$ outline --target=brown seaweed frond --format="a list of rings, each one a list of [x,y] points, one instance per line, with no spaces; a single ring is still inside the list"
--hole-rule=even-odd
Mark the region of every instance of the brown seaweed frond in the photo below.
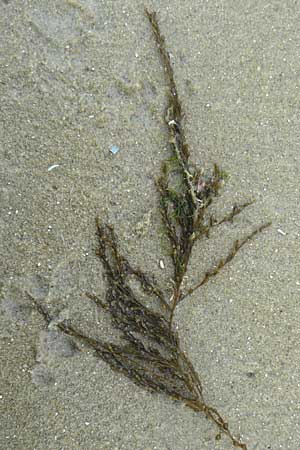
[[[245,445],[232,435],[226,422],[216,410],[205,402],[203,395],[201,382],[198,375],[189,359],[180,346],[179,336],[174,329],[170,329],[169,324],[170,309],[165,308],[165,301],[161,293],[157,294],[155,283],[139,270],[135,270],[120,252],[114,231],[111,226],[101,224],[97,220],[97,233],[99,241],[98,255],[105,270],[107,289],[105,300],[99,299],[94,293],[87,296],[100,308],[109,313],[113,326],[118,332],[121,343],[105,342],[98,337],[93,337],[73,325],[67,320],[57,323],[57,327],[65,334],[81,341],[92,348],[97,356],[107,363],[114,370],[126,376],[137,385],[153,392],[164,394],[175,400],[180,401],[196,412],[202,412],[219,427],[222,432],[229,436],[235,446],[246,450]],[[135,276],[143,290],[149,295],[159,299],[161,309],[160,313],[155,312],[144,304],[142,300],[136,296],[130,286],[130,276]],[[46,308],[31,297],[40,313],[48,325],[54,319]]]
[[[170,171],[167,164],[163,163],[160,177],[157,182],[157,187],[159,191],[161,214],[171,246],[171,253],[174,269],[173,281],[175,286],[172,296],[172,309],[170,319],[171,328],[175,309],[182,295],[181,288],[183,278],[187,270],[189,260],[193,246],[200,236],[207,232],[207,228],[204,223],[205,213],[212,200],[218,193],[222,183],[222,174],[217,165],[215,164],[212,174],[204,177],[203,170],[192,168],[189,162],[189,152],[182,123],[182,109],[175,81],[169,54],[165,46],[165,38],[161,35],[155,12],[145,11],[150,22],[160,53],[169,86],[169,103],[166,114],[165,119],[169,132],[169,142],[173,151],[175,167]],[[173,171],[176,171],[175,183],[171,181]]]
[[[176,307],[181,300],[206,282],[231,260],[242,246],[250,237],[246,238],[244,243],[234,243],[234,249],[227,258],[221,260],[215,269],[206,274],[206,279],[194,288],[189,289],[187,293],[183,294],[182,289],[183,279],[186,274],[192,250],[196,242],[203,236],[208,237],[210,229],[225,222],[230,222],[247,207],[251,205],[254,201],[247,201],[240,205],[234,205],[232,211],[219,220],[215,220],[212,215],[208,214],[209,207],[218,194],[226,176],[215,163],[211,174],[205,174],[203,169],[189,163],[190,155],[184,134],[182,108],[175,81],[169,54],[165,46],[165,38],[161,35],[155,12],[145,11],[150,23],[158,46],[169,87],[169,102],[165,119],[169,132],[169,142],[173,153],[172,166],[170,170],[168,162],[163,162],[160,176],[156,184],[160,195],[160,205],[161,215],[170,244],[174,273],[173,277],[174,287],[171,297],[172,301],[171,305],[170,326],[171,327]],[[253,232],[252,237],[258,232]]]
[[[203,413],[218,426],[219,431],[227,435],[234,446],[246,450],[247,446],[232,434],[227,423],[216,409],[206,403],[200,378],[185,352],[181,349],[179,336],[174,326],[174,313],[179,303],[206,283],[230,263],[240,249],[258,233],[264,230],[270,223],[259,226],[249,235],[236,241],[227,256],[218,261],[216,265],[207,271],[202,279],[184,292],[182,287],[194,245],[203,238],[207,238],[211,228],[230,222],[253,202],[247,202],[235,206],[222,219],[215,219],[210,212],[210,205],[218,194],[226,176],[216,164],[208,175],[190,163],[190,153],[184,134],[182,108],[169,55],[157,21],[156,13],[146,10],[161,57],[169,88],[168,105],[165,117],[172,157],[163,162],[160,175],[156,183],[159,197],[159,207],[166,235],[170,246],[173,269],[171,293],[169,288],[161,289],[154,277],[133,266],[120,250],[118,240],[113,227],[97,220],[97,255],[104,269],[107,283],[107,289],[105,299],[87,292],[88,297],[101,310],[109,315],[119,341],[115,342],[104,342],[100,338],[91,336],[68,321],[61,321],[56,325],[62,332],[82,341],[94,349],[96,355],[110,365],[111,368],[125,375],[136,384],[153,392],[162,393],[184,404],[195,411]],[[47,309],[35,301],[36,306],[48,325],[53,319]],[[133,279],[140,289],[137,293],[132,287]]]
[[[225,258],[221,258],[214,267],[208,270],[205,274],[201,281],[194,286],[188,289],[181,297],[180,301],[193,293],[199,288],[205,284],[213,277],[217,275],[220,271],[226,265],[235,257],[237,253],[249,240],[253,239],[256,235],[264,230],[270,226],[272,222],[268,222],[260,226],[255,229],[247,236],[240,240],[236,240],[233,245],[231,249]]]
[[[142,271],[134,269],[127,260],[121,255],[113,228],[97,221],[97,231],[99,246],[97,254],[105,269],[108,287],[105,302],[99,302],[96,296],[89,296],[100,307],[109,312],[113,325],[121,334],[123,345],[105,344],[94,339],[86,340],[86,336],[78,331],[64,325],[64,331],[85,341],[94,348],[99,356],[103,359],[114,369],[124,374],[138,385],[155,392],[166,394],[176,400],[180,401],[195,411],[202,412],[210,419],[216,423],[220,430],[228,435],[236,447],[246,449],[245,445],[232,435],[226,422],[216,410],[205,402],[199,377],[189,359],[180,346],[179,336],[173,327],[169,327],[172,310],[165,305],[169,304],[160,290],[158,295],[156,285]],[[145,294],[156,296],[160,303],[161,309],[159,313],[155,312],[144,304],[141,299],[136,296],[130,287],[129,278],[133,275],[143,288],[147,278]]]

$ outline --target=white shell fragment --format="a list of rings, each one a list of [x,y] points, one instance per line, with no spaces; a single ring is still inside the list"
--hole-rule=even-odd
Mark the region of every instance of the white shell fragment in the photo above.
[[[165,267],[163,260],[159,260],[159,265],[161,269],[164,269]]]
[[[55,164],[50,166],[49,166],[47,170],[49,171],[47,172],[49,172],[58,167],[59,167],[59,164]]]
[[[283,230],[279,229],[277,229],[277,232],[283,236],[286,236],[286,234]]]

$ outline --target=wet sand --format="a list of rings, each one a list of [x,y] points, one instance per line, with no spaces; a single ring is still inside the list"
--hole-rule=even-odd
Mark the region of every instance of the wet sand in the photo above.
[[[112,334],[106,320],[86,299],[85,290],[105,295],[105,282],[95,254],[95,216],[114,223],[124,252],[135,264],[155,274],[161,284],[168,283],[173,268],[162,244],[162,232],[154,183],[162,161],[169,153],[163,117],[166,104],[166,82],[141,1],[53,0],[1,0],[0,5],[0,84],[1,215],[0,220],[1,287],[0,310],[0,450],[231,450],[229,439],[215,440],[217,430],[211,422],[167,398],[145,392],[95,358],[92,352],[60,334],[54,324],[48,331],[27,294],[46,305],[52,313],[109,340]],[[273,225],[244,248],[224,271],[178,308],[176,320],[184,349],[188,352],[203,381],[205,398],[229,420],[232,431],[248,444],[249,450],[298,450],[300,446],[300,360],[299,185],[300,139],[299,94],[300,52],[300,9],[296,2],[232,1],[153,1],[145,4],[158,12],[161,28],[167,42],[185,111],[186,133],[193,161],[208,168],[216,161],[230,176],[213,209],[220,217],[235,203],[256,198],[256,202],[233,222],[215,230],[210,239],[195,248],[188,278],[194,281],[231,248],[232,242],[265,221],[272,220]],[[117,146],[120,150],[113,156],[110,146]],[[166,269],[158,265],[161,258]]]

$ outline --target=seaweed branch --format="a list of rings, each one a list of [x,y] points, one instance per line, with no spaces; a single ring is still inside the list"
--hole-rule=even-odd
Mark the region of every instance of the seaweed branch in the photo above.
[[[84,342],[94,349],[96,355],[110,365],[112,369],[122,373],[138,385],[153,392],[162,393],[184,404],[196,412],[200,412],[215,423],[221,432],[227,435],[234,446],[246,450],[246,444],[232,434],[227,423],[216,409],[206,403],[200,379],[192,363],[181,347],[179,336],[174,326],[174,314],[179,303],[206,283],[231,261],[242,247],[271,224],[267,223],[259,226],[242,239],[236,240],[230,252],[213,267],[206,272],[204,278],[184,292],[182,287],[194,245],[203,238],[207,238],[211,228],[232,220],[253,202],[247,202],[233,207],[231,211],[218,221],[209,212],[209,207],[219,192],[224,180],[225,175],[215,163],[212,173],[206,174],[203,170],[190,163],[190,153],[184,134],[182,109],[168,52],[157,21],[156,13],[145,10],[146,15],[149,20],[160,54],[169,87],[168,103],[165,118],[169,136],[170,147],[173,154],[171,165],[167,158],[162,165],[161,173],[156,183],[159,197],[160,212],[170,246],[173,266],[172,291],[161,289],[153,277],[132,266],[128,259],[120,251],[118,241],[112,225],[101,223],[98,218],[96,223],[97,237],[97,256],[103,266],[107,282],[107,289],[105,299],[101,299],[95,294],[87,293],[87,297],[101,310],[109,314],[112,324],[120,338],[120,343],[104,342],[100,338],[91,336],[67,321],[61,321],[56,325],[62,332]],[[48,325],[53,319],[50,313],[40,303],[34,302]],[[138,283],[143,294],[137,294],[131,287],[132,278]]]

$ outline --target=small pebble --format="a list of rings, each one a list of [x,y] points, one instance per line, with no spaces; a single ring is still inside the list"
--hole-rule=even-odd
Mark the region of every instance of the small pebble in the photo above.
[[[110,152],[114,155],[118,153],[120,151],[119,147],[118,147],[114,145],[113,144],[110,148]]]

